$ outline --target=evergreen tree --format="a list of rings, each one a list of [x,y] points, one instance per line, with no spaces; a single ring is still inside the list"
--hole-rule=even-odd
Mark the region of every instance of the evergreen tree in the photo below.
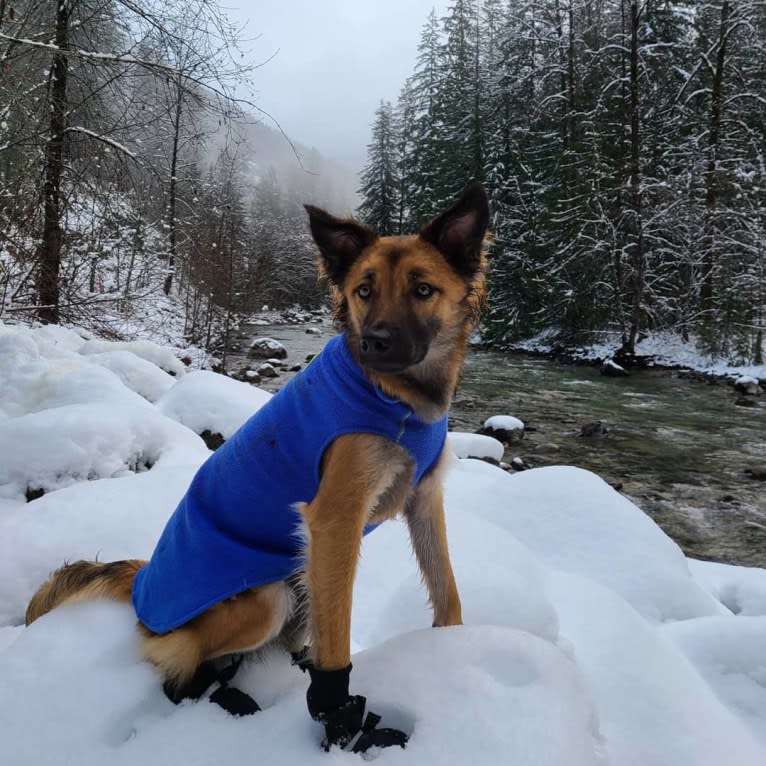
[[[400,217],[400,190],[397,175],[397,151],[399,142],[395,130],[393,110],[391,103],[383,100],[376,111],[372,129],[372,139],[368,147],[368,162],[361,174],[361,188],[362,202],[358,209],[358,216],[382,235],[398,234]]]

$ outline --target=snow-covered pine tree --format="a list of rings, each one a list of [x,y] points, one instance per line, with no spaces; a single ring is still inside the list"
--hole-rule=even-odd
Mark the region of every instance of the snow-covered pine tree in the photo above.
[[[372,129],[372,139],[368,146],[367,163],[360,176],[362,201],[357,211],[362,220],[383,235],[390,235],[398,232],[400,210],[399,199],[400,188],[397,176],[397,151],[399,143],[395,130],[393,108],[390,102],[382,100],[375,113]]]

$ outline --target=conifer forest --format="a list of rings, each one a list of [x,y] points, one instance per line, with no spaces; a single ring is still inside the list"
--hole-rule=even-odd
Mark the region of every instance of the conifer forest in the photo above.
[[[754,1],[558,0],[455,0],[441,19],[432,11],[422,30],[416,64],[394,104],[383,100],[377,110],[362,180],[360,215],[386,234],[411,231],[444,205],[470,177],[482,180],[490,192],[494,214],[489,308],[484,335],[499,342],[549,333],[567,342],[587,341],[608,330],[616,332],[627,355],[644,333],[667,328],[709,352],[761,364],[766,300],[766,3]]]

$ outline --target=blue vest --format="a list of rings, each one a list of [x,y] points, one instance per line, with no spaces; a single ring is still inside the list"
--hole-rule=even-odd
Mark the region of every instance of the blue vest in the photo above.
[[[434,423],[423,422],[405,403],[388,397],[368,379],[349,351],[345,334],[332,338],[321,353],[248,420],[231,438],[202,465],[164,530],[151,559],[136,575],[131,598],[140,621],[154,632],[163,633],[173,630],[217,603],[247,589],[285,579],[303,568],[300,517],[293,504],[312,501],[319,487],[321,458],[326,448],[341,435],[351,433],[377,434],[407,449],[415,460],[415,484],[435,466],[444,446],[447,429],[447,416]]]

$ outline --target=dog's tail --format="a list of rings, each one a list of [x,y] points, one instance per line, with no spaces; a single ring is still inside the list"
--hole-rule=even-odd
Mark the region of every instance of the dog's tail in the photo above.
[[[31,600],[26,611],[25,621],[27,625],[63,603],[106,597],[122,602],[130,602],[132,586],[136,573],[146,562],[139,560],[123,560],[109,563],[82,561],[66,564],[54,572],[40,587]]]

